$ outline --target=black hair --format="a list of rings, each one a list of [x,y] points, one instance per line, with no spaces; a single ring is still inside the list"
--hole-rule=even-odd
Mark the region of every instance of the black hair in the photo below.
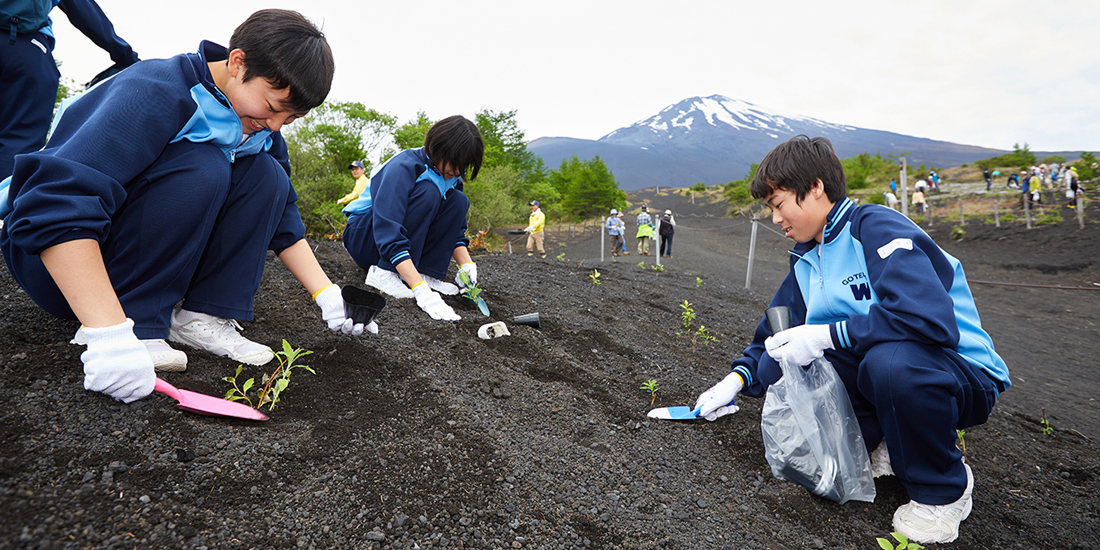
[[[484,143],[477,127],[474,123],[460,115],[455,115],[436,122],[428,131],[425,137],[425,151],[432,164],[442,170],[444,166],[448,165],[464,174],[469,174],[469,179],[476,179],[483,161]]]
[[[751,195],[757,199],[765,199],[775,191],[781,189],[793,192],[799,204],[820,178],[827,197],[834,203],[843,200],[846,195],[846,180],[841,162],[837,156],[830,141],[823,137],[811,138],[805,135],[798,135],[777,146],[763,158],[750,185]]]
[[[234,30],[229,43],[229,51],[240,49],[245,53],[243,81],[258,77],[266,79],[277,90],[290,89],[287,106],[295,111],[306,112],[322,103],[330,91],[334,70],[334,62],[331,49],[323,33],[300,13],[294,11],[277,9],[264,9],[256,12]]]

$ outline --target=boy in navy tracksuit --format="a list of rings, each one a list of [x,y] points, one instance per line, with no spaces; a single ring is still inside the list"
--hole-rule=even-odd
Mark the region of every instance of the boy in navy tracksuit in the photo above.
[[[845,385],[860,424],[876,473],[892,466],[912,500],[894,513],[894,528],[915,542],[952,542],[972,506],[973,474],[955,445],[956,431],[985,422],[997,398],[1010,384],[1007,368],[981,324],[960,263],[938,247],[928,235],[898,212],[875,205],[857,206],[847,198],[843,170],[828,139],[798,136],[772,150],[762,162],[750,187],[754,197],[765,200],[773,212],[773,221],[797,244],[791,252],[791,270],[770,304],[790,307],[793,328],[772,335],[764,320],[758,325],[753,342],[733,364],[731,374],[699,397],[700,415],[712,420],[737,410],[733,402],[738,392],[759,398],[782,375],[777,362],[787,360],[803,366],[824,355],[833,365]]]
[[[477,284],[477,269],[469,254],[466,217],[470,201],[462,191],[464,177],[476,178],[483,160],[484,145],[476,124],[458,115],[438,121],[427,131],[424,147],[402,151],[381,166],[371,178],[369,198],[353,201],[343,211],[349,217],[343,237],[345,246],[356,263],[368,271],[366,283],[396,298],[415,297],[418,305],[435,320],[457,320],[461,319],[438,293],[453,295],[466,286],[462,279],[464,273],[473,286]],[[459,264],[458,287],[443,281],[452,257]]]
[[[331,329],[352,332],[363,330],[344,317],[339,288],[331,284],[307,245],[289,177],[288,151],[278,129],[320,104],[328,93],[333,72],[332,52],[320,31],[298,13],[281,10],[261,10],[234,30],[229,49],[204,41],[198,53],[141,62],[92,88],[65,108],[44,150],[18,157],[6,206],[10,209],[0,233],[0,247],[12,275],[40,307],[57,316],[81,320],[77,341],[88,345],[82,356],[85,387],[130,403],[152,392],[155,370],[184,370],[187,355],[166,345],[165,338],[253,364],[263,364],[274,357],[269,347],[244,339],[234,319],[252,319],[252,299],[259,285],[268,249],[273,250],[316,300]]]
[[[59,71],[52,54],[55,40],[51,21],[37,30],[15,34],[10,32],[11,26],[7,21],[0,21],[0,181],[12,174],[15,155],[38,151],[45,143],[59,85]],[[51,7],[60,7],[72,25],[109,54],[114,65],[109,71],[118,71],[139,61],[138,56],[127,42],[117,36],[110,21],[93,0],[51,0]]]

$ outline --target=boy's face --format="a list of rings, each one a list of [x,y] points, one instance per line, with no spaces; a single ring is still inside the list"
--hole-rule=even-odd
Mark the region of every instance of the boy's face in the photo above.
[[[276,90],[265,78],[255,77],[245,82],[244,51],[234,50],[229,54],[228,65],[230,79],[221,90],[230,102],[241,121],[244,133],[252,133],[266,129],[278,132],[283,125],[289,124],[308,113],[292,111],[287,104],[289,97],[289,89]]]
[[[815,239],[821,243],[824,228],[827,222],[827,216],[832,207],[832,203],[828,199],[824,191],[823,185],[819,180],[816,184],[800,203],[796,199],[795,193],[785,189],[774,189],[765,201],[772,209],[772,217],[773,223],[779,226],[784,232],[784,236],[800,243],[805,243]]]

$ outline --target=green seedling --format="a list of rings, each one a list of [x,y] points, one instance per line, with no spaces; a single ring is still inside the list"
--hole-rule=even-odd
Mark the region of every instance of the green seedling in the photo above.
[[[234,387],[228,390],[224,398],[231,401],[245,401],[253,408],[259,410],[266,404],[269,411],[274,409],[279,400],[281,393],[287,389],[290,383],[290,377],[293,369],[302,368],[315,375],[317,373],[307,365],[294,364],[298,358],[314,352],[292,348],[285,338],[282,342],[283,350],[274,354],[279,359],[279,363],[273,372],[269,374],[265,373],[260,382],[264,386],[252,399],[248,393],[255,385],[255,378],[250,378],[239,385],[238,380],[243,370],[243,365],[238,366],[233,376],[222,378]]]
[[[683,310],[681,314],[681,320],[683,328],[690,329],[693,323],[695,316],[691,303],[685,300],[680,306]]]
[[[956,430],[958,439],[957,446],[960,449],[965,459],[967,450],[966,447],[965,434],[965,430]]]
[[[965,237],[966,231],[960,226],[955,226],[951,229],[950,236],[953,240],[961,240]]]
[[[636,265],[640,268],[645,269],[645,264],[644,260],[642,261],[641,261]]]
[[[650,379],[641,385],[640,389],[647,391],[651,394],[651,408],[655,402],[655,396],[659,385],[656,379]]]
[[[589,275],[590,279],[591,279],[593,284],[598,285],[602,284],[601,283],[600,278],[600,274],[598,270],[599,269],[594,269],[592,274]]]
[[[681,317],[681,324],[685,330],[676,333],[678,337],[688,339],[692,344],[692,352],[697,344],[708,345],[712,343],[720,342],[720,340],[713,336],[705,326],[701,325],[692,333],[692,327],[696,316],[691,304],[685,300],[681,306],[682,310]]]
[[[482,291],[477,285],[471,283],[468,273],[463,271],[459,271],[458,276],[466,288],[461,294],[471,300],[476,302],[479,295]]]
[[[664,271],[664,266],[660,264],[654,264],[650,267],[655,271],[662,272]]]
[[[564,251],[563,252],[556,256],[559,261],[564,261],[566,260]]]
[[[701,278],[700,277],[696,277],[696,286],[697,288],[701,288],[703,282]]]
[[[880,547],[884,550],[920,550],[925,548],[925,547],[914,542],[909,542],[905,536],[897,532],[891,532],[890,534],[898,543],[896,547],[889,540],[880,537],[876,539]]]
[[[1042,411],[1042,416],[1041,420],[1042,428],[1042,433],[1045,435],[1050,435],[1054,432],[1054,428],[1052,427],[1050,423],[1045,416],[1045,409],[1041,409]]]

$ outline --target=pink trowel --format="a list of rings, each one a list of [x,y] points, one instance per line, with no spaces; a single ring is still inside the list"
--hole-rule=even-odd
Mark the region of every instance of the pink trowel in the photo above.
[[[178,408],[186,411],[209,416],[223,416],[265,421],[269,418],[257,410],[243,404],[191,391],[178,389],[158,377],[155,384],[154,391],[168,396],[178,401]]]

